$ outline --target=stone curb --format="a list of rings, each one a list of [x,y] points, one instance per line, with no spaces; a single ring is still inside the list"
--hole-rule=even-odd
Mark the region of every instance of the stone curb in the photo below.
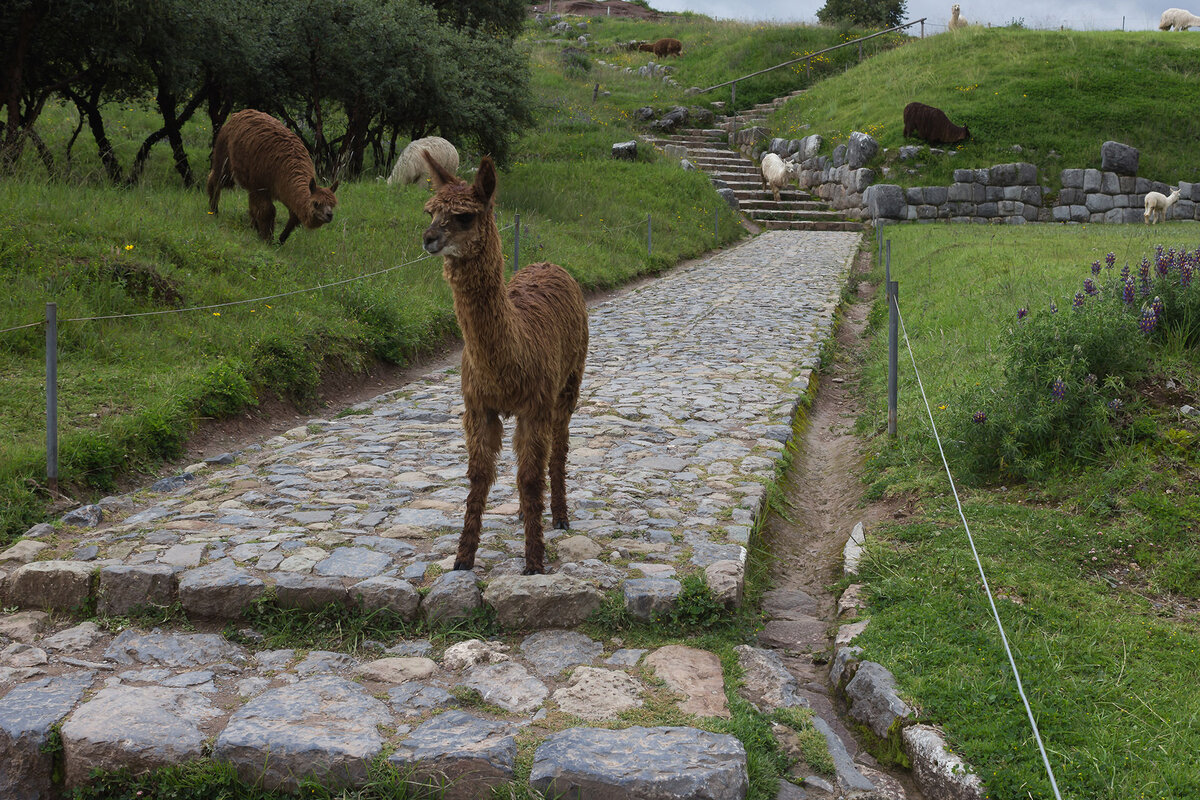
[[[917,712],[896,693],[894,676],[879,663],[858,659],[862,649],[849,643],[868,625],[869,617],[857,622],[840,626],[829,679],[835,691],[847,704],[850,717],[877,739],[899,749],[909,758],[913,780],[928,800],[984,800],[986,794],[981,779],[960,757],[953,753],[941,732],[933,726],[917,723]],[[845,574],[854,576],[865,545],[864,525],[858,522],[845,546]],[[847,592],[858,587],[848,587]]]
[[[85,608],[94,601],[101,614],[120,615],[144,605],[167,606],[178,599],[189,616],[211,619],[236,619],[253,602],[271,591],[280,607],[314,611],[329,603],[360,603],[368,610],[387,608],[412,621],[418,614],[450,624],[485,605],[491,608],[502,626],[513,631],[569,627],[580,624],[603,602],[603,593],[591,583],[564,573],[529,576],[501,576],[491,579],[483,592],[474,572],[448,572],[438,577],[424,598],[408,581],[378,576],[350,584],[333,577],[287,573],[278,574],[270,584],[224,560],[186,571],[164,565],[95,565],[88,562],[59,560],[25,563],[6,576],[0,572],[0,602],[23,609],[72,611]],[[624,605],[635,616],[648,621],[671,611],[682,587],[678,580],[661,578],[629,579],[624,584]],[[744,581],[745,548],[740,559],[715,562],[702,572],[716,597],[732,607],[740,605]]]

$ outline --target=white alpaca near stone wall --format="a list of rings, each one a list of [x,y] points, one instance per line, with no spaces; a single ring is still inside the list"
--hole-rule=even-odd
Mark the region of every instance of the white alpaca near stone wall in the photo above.
[[[1180,190],[1176,187],[1168,197],[1159,192],[1147,192],[1144,201],[1144,221],[1148,224],[1152,224],[1156,221],[1165,221],[1167,212],[1170,208],[1179,198]]]
[[[960,15],[960,7],[957,3],[951,6],[951,17],[948,26],[948,30],[957,30],[966,27],[968,23],[966,19]]]

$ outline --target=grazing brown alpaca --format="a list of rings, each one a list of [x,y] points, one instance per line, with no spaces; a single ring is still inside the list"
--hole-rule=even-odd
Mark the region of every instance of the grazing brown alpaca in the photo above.
[[[332,221],[337,200],[334,194],[338,187],[337,180],[327,189],[316,184],[314,166],[303,141],[278,120],[263,112],[247,109],[231,115],[217,134],[211,157],[212,166],[207,181],[210,212],[217,213],[221,189],[239,186],[248,190],[251,223],[262,239],[269,242],[273,239],[276,213],[274,201],[281,201],[289,209],[289,217],[278,241],[282,245],[298,224],[312,230]]]
[[[588,345],[587,309],[578,283],[559,265],[543,262],[519,270],[506,285],[501,242],[493,212],[496,172],[491,158],[482,158],[473,185],[462,181],[425,154],[436,193],[424,206],[433,219],[423,238],[425,251],[445,256],[443,273],[452,290],[455,313],[464,338],[461,373],[470,489],[454,569],[472,570],[479,541],[483,508],[496,474],[495,462],[502,440],[502,416],[517,416],[513,445],[517,458],[517,485],[525,535],[525,575],[545,572],[542,520],[547,462],[549,466],[552,523],[556,529],[569,529],[565,484],[570,418],[577,404]]]

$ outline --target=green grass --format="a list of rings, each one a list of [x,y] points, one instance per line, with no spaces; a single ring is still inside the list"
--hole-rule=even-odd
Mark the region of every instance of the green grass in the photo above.
[[[966,513],[1064,797],[1115,798],[1174,798],[1200,796],[1200,772],[1192,755],[1200,744],[1200,702],[1185,677],[1200,670],[1200,633],[1191,610],[1200,596],[1200,554],[1193,539],[1200,517],[1195,488],[1200,465],[1194,425],[1149,402],[1146,417],[1149,433],[1118,446],[1094,463],[1060,465],[1041,483],[960,487]],[[917,511],[908,520],[869,531],[869,555],[862,570],[873,622],[861,639],[866,657],[888,665],[925,720],[944,727],[953,746],[980,773],[992,798],[1044,798],[1052,796],[954,505],[902,340],[899,437],[876,439],[865,473],[871,498],[907,498]],[[963,387],[998,382],[1001,358],[996,339],[1022,305],[1041,312],[1053,298],[1069,314],[1070,298],[1095,261],[1110,251],[1135,264],[1157,244],[1195,247],[1191,225],[1171,224],[1150,232],[1138,226],[1002,227],[903,226],[885,229],[892,246],[892,277],[899,282],[901,311],[940,433],[950,435],[972,411],[953,404]],[[885,428],[885,317],[879,304],[872,312],[872,342],[864,364],[864,413],[858,429],[869,436]],[[1170,377],[1189,387],[1200,377],[1200,353],[1148,350],[1145,357],[1159,386]]]
[[[1200,41],[1159,32],[1118,32],[1042,31],[980,28],[918,39],[871,59],[849,73],[833,76],[777,112],[769,123],[776,136],[792,138],[815,132],[825,137],[825,154],[856,130],[870,133],[895,157],[902,144],[923,144],[917,139],[903,140],[902,110],[908,102],[918,101],[944,109],[953,122],[970,127],[972,139],[956,148],[957,156],[928,159],[922,174],[913,176],[898,168],[887,180],[905,185],[944,185],[951,182],[953,168],[981,167],[1014,161],[1029,161],[1039,166],[1041,181],[1057,190],[1061,168],[1100,167],[1100,146],[1106,139],[1122,142],[1140,149],[1139,176],[1171,183],[1200,180],[1200,170],[1190,149],[1200,127],[1193,110],[1200,101]],[[1018,144],[1024,152],[1011,151]]]
[[[591,58],[634,69],[655,60],[673,68],[678,90],[658,80],[629,75],[595,64],[587,76],[614,94],[610,102],[628,112],[645,105],[657,106],[731,101],[731,89],[727,87],[693,97],[683,94],[688,87],[706,88],[811,54],[875,31],[767,23],[746,23],[726,20],[716,21],[700,15],[682,13],[654,23],[602,17],[570,18],[574,22],[588,20],[587,32],[594,40],[584,52]],[[810,85],[824,77],[845,71],[858,63],[858,49],[856,44],[813,58],[811,74],[804,63],[785,67],[738,83],[735,106],[739,110]],[[635,40],[651,41],[665,37],[677,38],[683,43],[682,55],[660,59],[648,52],[630,51],[618,45]],[[888,34],[863,44],[865,60],[908,39],[900,34]],[[575,39],[580,31],[554,45],[541,45],[553,53],[564,45],[578,47]],[[533,34],[540,41],[546,41],[547,34],[543,31]],[[642,91],[628,91],[629,87],[641,85]]]

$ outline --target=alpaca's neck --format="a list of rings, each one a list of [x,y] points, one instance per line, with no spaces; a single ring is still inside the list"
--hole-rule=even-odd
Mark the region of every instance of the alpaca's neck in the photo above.
[[[464,346],[477,355],[476,362],[502,369],[510,359],[515,319],[515,310],[509,298],[504,278],[504,265],[500,238],[494,222],[490,218],[485,227],[478,252],[464,257],[446,257],[444,271],[452,289],[455,312],[464,340]]]

